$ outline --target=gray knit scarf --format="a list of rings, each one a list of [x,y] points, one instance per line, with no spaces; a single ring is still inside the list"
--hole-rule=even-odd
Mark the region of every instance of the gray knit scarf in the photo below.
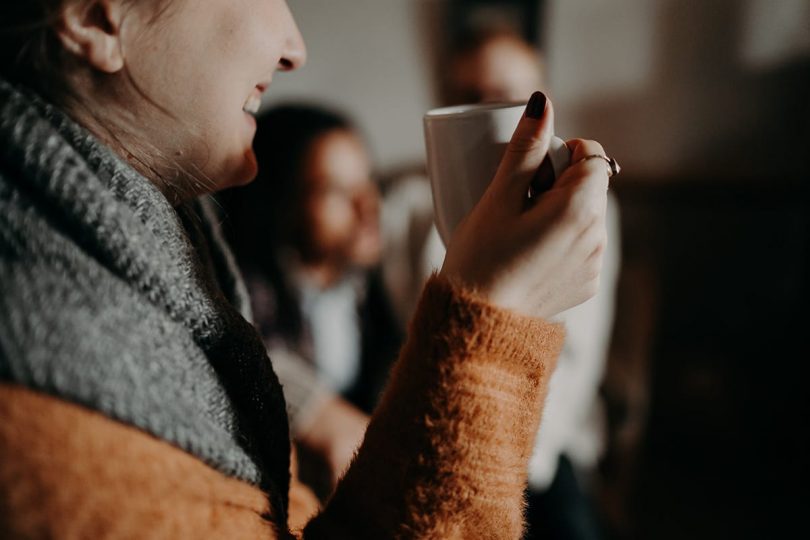
[[[0,380],[21,385],[72,401],[144,430],[187,451],[227,475],[256,484],[269,494],[275,521],[286,522],[287,493],[289,484],[289,435],[282,390],[257,333],[243,317],[248,304],[232,260],[214,223],[209,202],[197,201],[174,209],[156,187],[54,106],[0,79]]]

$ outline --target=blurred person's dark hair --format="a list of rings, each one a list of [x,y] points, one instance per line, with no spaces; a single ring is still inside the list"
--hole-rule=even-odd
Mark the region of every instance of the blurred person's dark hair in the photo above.
[[[371,173],[371,161],[359,130],[344,115],[319,106],[285,105],[270,109],[258,118],[253,148],[258,164],[258,176],[251,184],[229,190],[221,199],[226,211],[225,228],[253,301],[253,320],[268,343],[285,348],[317,367],[321,375],[354,405],[369,413],[387,376],[388,361],[393,359],[402,341],[378,271],[382,248],[379,217],[379,192]],[[318,313],[350,322],[351,347],[342,348],[345,342],[331,340],[329,332],[318,320]],[[338,316],[324,302],[332,302],[336,293],[350,300],[341,304]],[[349,360],[354,367],[330,369],[332,358]]]
[[[301,176],[306,155],[312,144],[318,137],[333,131],[358,132],[353,125],[343,114],[316,106],[300,104],[278,106],[257,118],[257,132],[253,145],[254,151],[261,164],[257,177],[252,183],[228,192],[224,198],[234,230],[238,231],[231,240],[240,257],[253,258],[251,262],[261,266],[263,254],[269,251],[267,247],[294,244],[300,231],[293,230],[297,222],[293,214],[304,187],[298,180]]]
[[[356,128],[343,114],[317,106],[305,104],[289,104],[275,107],[257,118],[257,132],[252,145],[260,165],[256,179],[248,185],[225,191],[217,197],[223,204],[226,215],[225,232],[239,264],[243,269],[261,272],[277,283],[285,283],[287,279],[278,263],[278,251],[286,246],[301,245],[305,232],[300,229],[301,222],[297,215],[306,186],[300,181],[306,162],[307,154],[318,137],[336,131],[358,132]],[[280,287],[276,293],[279,312],[276,322],[287,336],[301,334],[303,321],[288,288]]]

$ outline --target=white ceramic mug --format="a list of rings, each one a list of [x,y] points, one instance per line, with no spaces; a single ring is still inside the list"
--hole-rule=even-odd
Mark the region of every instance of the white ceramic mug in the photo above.
[[[457,225],[472,209],[481,197],[493,178],[509,141],[525,109],[525,104],[497,104],[464,105],[430,110],[424,117],[424,125],[428,172],[432,189],[436,225],[443,242],[447,245]],[[541,185],[534,187],[535,192],[546,190],[570,163],[570,151],[562,139],[553,136],[547,157],[537,174]]]

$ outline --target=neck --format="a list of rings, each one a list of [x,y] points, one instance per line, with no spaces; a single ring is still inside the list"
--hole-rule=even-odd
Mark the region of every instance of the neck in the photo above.
[[[324,261],[320,262],[308,262],[302,260],[300,268],[302,273],[308,281],[320,289],[327,289],[335,285],[345,275],[346,271],[345,267],[332,264]]]
[[[66,99],[64,109],[73,119],[111,149],[131,167],[155,185],[173,206],[177,206],[199,194],[193,189],[197,183],[185,173],[176,161],[169,158],[153,141],[159,139],[144,132],[142,127],[146,122],[141,118],[149,114],[135,106],[125,107],[116,101],[127,91],[116,87],[105,88],[105,92],[96,92],[90,95],[86,84],[77,86],[85,88],[85,92],[79,93]],[[165,121],[157,124],[164,125]],[[114,97],[102,97],[108,95]]]

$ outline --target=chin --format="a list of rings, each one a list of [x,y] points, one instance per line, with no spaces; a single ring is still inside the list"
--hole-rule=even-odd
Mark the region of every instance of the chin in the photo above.
[[[364,268],[370,268],[378,265],[381,261],[382,251],[381,246],[366,246],[359,249],[355,249],[352,258],[352,263],[356,266]]]
[[[229,168],[230,173],[226,175],[220,175],[221,181],[217,183],[216,191],[220,191],[229,188],[242,186],[250,183],[256,178],[258,171],[258,167],[255,155],[251,149],[245,153],[235,166]]]
[[[258,173],[258,166],[255,154],[252,148],[249,148],[245,153],[241,169],[234,184],[235,186],[248,184],[254,180]]]

